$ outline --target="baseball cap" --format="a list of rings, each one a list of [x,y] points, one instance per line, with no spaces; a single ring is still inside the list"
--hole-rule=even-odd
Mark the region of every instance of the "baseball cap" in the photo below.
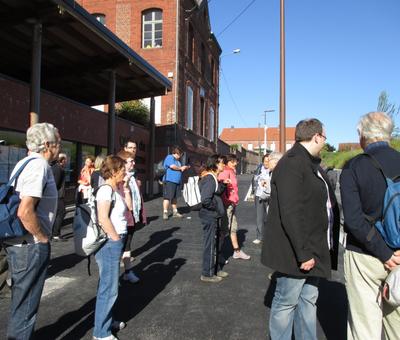
[[[387,302],[391,305],[396,307],[400,305],[400,265],[398,265],[390,272],[386,279],[384,284],[387,288],[387,294],[383,296],[386,301]]]

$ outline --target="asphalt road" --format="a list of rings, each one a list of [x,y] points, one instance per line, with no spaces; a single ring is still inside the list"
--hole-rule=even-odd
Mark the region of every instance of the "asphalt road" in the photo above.
[[[243,202],[250,180],[250,175],[241,175],[239,182],[241,200],[237,212],[239,227],[238,235],[245,252],[253,257],[248,261],[230,259],[224,270],[231,275],[218,284],[208,284],[200,281],[202,231],[197,213],[184,208],[184,219],[161,220],[161,198],[145,202],[150,224],[136,232],[134,240],[135,271],[142,280],[136,284],[121,283],[119,296],[115,311],[118,320],[127,321],[127,327],[118,333],[119,339],[158,340],[164,339],[175,340],[186,339],[190,340],[223,339],[237,340],[252,339],[268,339],[268,322],[273,286],[267,277],[271,270],[260,264],[260,247],[251,242],[255,237],[255,210],[252,202]],[[35,339],[92,339],[94,311],[98,274],[95,260],[91,265],[92,275],[88,277],[86,260],[74,255],[71,225],[67,225],[62,231],[69,237],[68,243],[52,243],[52,258],[37,321]],[[334,272],[332,281],[321,282],[318,304],[318,339],[345,339],[347,301],[343,281],[343,266],[338,272]],[[0,339],[5,338],[8,315],[9,299],[0,299]],[[229,253],[232,249],[226,246],[225,251]]]

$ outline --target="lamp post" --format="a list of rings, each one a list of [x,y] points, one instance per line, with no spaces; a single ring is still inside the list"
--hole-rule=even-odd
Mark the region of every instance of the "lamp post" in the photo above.
[[[267,150],[267,113],[270,112],[275,112],[275,110],[274,109],[270,109],[268,110],[264,110],[264,142],[264,155],[266,154]]]

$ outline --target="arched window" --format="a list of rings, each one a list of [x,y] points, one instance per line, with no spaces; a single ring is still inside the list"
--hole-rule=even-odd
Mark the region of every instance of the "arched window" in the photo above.
[[[144,48],[157,48],[162,47],[162,27],[163,21],[162,14],[162,10],[158,9],[151,9],[143,12],[142,17],[142,35],[143,39],[142,46]]]
[[[106,18],[105,14],[99,13],[94,13],[92,14],[96,19],[96,20],[103,24],[104,25],[106,25]]]

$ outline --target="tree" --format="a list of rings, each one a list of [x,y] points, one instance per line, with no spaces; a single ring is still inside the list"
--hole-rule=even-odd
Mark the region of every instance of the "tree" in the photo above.
[[[378,101],[377,111],[380,112],[384,112],[386,113],[393,119],[396,114],[397,116],[400,110],[400,106],[396,106],[396,104],[392,103],[389,102],[389,97],[385,90],[380,93],[380,95]]]
[[[328,152],[332,152],[336,151],[336,148],[332,145],[328,143],[326,143],[323,149],[324,151]]]
[[[139,100],[133,100],[131,101],[123,102],[119,103],[116,109],[116,114],[123,118],[145,126],[149,123],[149,110],[143,102]]]

